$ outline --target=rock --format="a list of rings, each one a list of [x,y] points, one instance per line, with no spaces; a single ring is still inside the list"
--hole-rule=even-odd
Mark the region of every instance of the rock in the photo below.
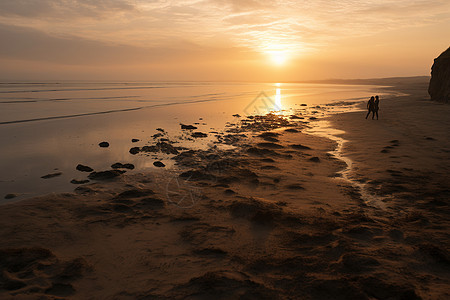
[[[281,149],[285,147],[281,145],[276,143],[270,142],[266,142],[264,143],[258,143],[257,146],[261,148],[268,149]]]
[[[298,150],[308,150],[312,149],[310,147],[299,144],[294,144],[289,146],[291,147]]]
[[[163,200],[156,198],[145,198],[135,205],[136,208],[146,209],[150,208],[151,209],[159,209],[164,208],[165,204]]]
[[[242,117],[238,114],[235,114],[231,116],[239,118]]]
[[[254,155],[260,156],[267,155],[274,155],[278,154],[274,151],[269,149],[263,149],[255,147],[250,147],[252,148],[246,149],[247,153]]]
[[[80,164],[78,164],[76,168],[76,170],[83,172],[91,172],[94,170],[91,167]]]
[[[299,184],[289,184],[291,185],[287,185],[286,188],[293,190],[304,190],[305,188]]]
[[[119,194],[118,194],[116,198],[122,199],[125,198],[136,198],[143,197],[155,194],[152,190],[148,189],[131,189],[122,192]]]
[[[70,183],[75,184],[83,184],[88,183],[91,181],[89,180],[82,180],[72,179],[70,182]]]
[[[179,124],[181,125],[181,129],[191,130],[196,129],[198,128],[192,125]]]
[[[41,178],[46,179],[48,179],[56,177],[62,175],[62,172],[56,172],[58,173],[53,173],[42,176],[41,177]]]
[[[194,132],[193,134],[192,132],[192,137],[197,138],[203,138],[207,137],[207,134],[200,132]]]
[[[159,141],[156,145],[150,146],[145,146],[141,148],[138,152],[161,152],[167,154],[179,154],[179,151],[175,147],[168,143],[163,141],[160,142]],[[131,148],[130,151],[131,153]]]
[[[236,192],[231,189],[226,189],[224,192],[225,194],[230,195],[236,194]]]
[[[279,133],[269,132],[265,132],[257,136],[264,139],[265,138],[275,138],[279,136],[280,135]]]
[[[117,162],[119,163],[116,163],[112,165],[111,164],[111,168],[116,169],[129,169],[131,170],[135,168],[135,166],[134,165],[129,163],[124,164]]]
[[[320,162],[320,161],[319,157],[313,157],[309,159],[310,161],[315,162]]]
[[[165,167],[165,164],[160,161],[157,161],[153,163],[154,166],[159,167]]]
[[[18,196],[15,194],[13,194],[9,193],[11,194],[6,194],[4,197],[4,199],[12,199]]]
[[[156,130],[161,132],[165,132],[164,129],[160,128],[157,128]]]
[[[316,120],[318,118],[316,117],[311,117],[308,119],[312,120]]]
[[[121,175],[121,174],[125,173],[125,171],[119,170],[106,170],[108,171],[92,172],[88,177],[89,179],[98,180],[105,180],[114,178]]]
[[[132,139],[131,141],[134,143],[141,141],[138,139]]]
[[[100,145],[99,146],[104,148],[109,147],[109,143],[107,142],[102,142],[98,144]]]
[[[430,95],[432,100],[446,103],[450,103],[450,47],[440,55],[434,61],[431,71],[431,78],[428,90],[429,95]]]
[[[134,147],[130,149],[129,152],[134,155],[140,152],[140,148],[138,147]]]

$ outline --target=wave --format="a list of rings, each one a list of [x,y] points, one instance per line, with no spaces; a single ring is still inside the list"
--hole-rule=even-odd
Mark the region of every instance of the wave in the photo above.
[[[214,98],[198,100],[186,101],[172,102],[168,103],[158,104],[143,106],[132,108],[128,108],[95,112],[84,113],[56,116],[43,117],[39,118],[28,119],[9,121],[0,122],[0,125],[4,125],[11,124],[31,122],[49,120],[63,119],[79,117],[107,114],[123,112],[134,111],[149,108],[172,106],[177,105],[198,103],[225,100],[236,96],[232,95],[233,96],[218,98],[214,97]]]
[[[51,102],[65,101],[82,100],[109,100],[122,99],[124,100],[130,98],[137,98],[141,96],[125,96],[123,97],[101,97],[79,98],[50,98],[46,99],[36,98],[18,98],[21,99],[25,99],[23,100],[12,100],[0,101],[0,104],[22,103]],[[147,102],[156,101],[158,100],[145,100]]]
[[[101,88],[68,88],[54,89],[32,90],[18,90],[0,91],[0,94],[4,94],[25,93],[32,93],[49,92],[53,92],[80,91],[95,91],[116,90],[128,90],[147,89],[168,88],[164,86],[156,86],[148,87],[150,86],[146,86],[144,87],[115,87],[105,88],[107,87]]]

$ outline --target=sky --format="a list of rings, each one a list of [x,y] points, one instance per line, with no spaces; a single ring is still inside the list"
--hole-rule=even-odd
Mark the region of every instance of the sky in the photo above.
[[[111,80],[166,80],[293,81],[338,78],[364,78],[429,75],[433,59],[450,46],[450,1],[446,0],[375,0],[313,0],[176,0],[0,0],[0,80],[68,79]]]

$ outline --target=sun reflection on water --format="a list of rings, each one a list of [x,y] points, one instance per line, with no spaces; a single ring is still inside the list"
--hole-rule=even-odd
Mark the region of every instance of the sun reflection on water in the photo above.
[[[281,89],[279,88],[276,89],[275,102],[275,109],[280,111],[282,110],[281,95]]]

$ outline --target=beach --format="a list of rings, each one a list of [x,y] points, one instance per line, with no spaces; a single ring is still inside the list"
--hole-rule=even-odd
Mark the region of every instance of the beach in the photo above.
[[[377,89],[381,96],[379,120],[366,119],[365,103],[358,99],[340,100],[324,104],[300,104],[283,113],[238,115],[221,130],[201,127],[202,119],[176,120],[174,126],[186,125],[181,135],[170,134],[168,128],[160,128],[158,136],[151,138],[148,132],[142,134],[152,143],[129,145],[123,149],[122,163],[128,163],[127,157],[151,158],[152,168],[123,173],[124,167],[110,169],[99,163],[89,183],[77,185],[73,192],[53,193],[2,205],[0,213],[0,260],[1,274],[0,297],[14,299],[243,299],[445,299],[450,297],[449,177],[450,172],[449,106],[429,101],[426,92],[427,82],[399,84]],[[191,146],[205,138],[214,137],[214,143],[198,147]],[[157,160],[168,167],[154,167]],[[192,143],[178,143],[185,138]]]

